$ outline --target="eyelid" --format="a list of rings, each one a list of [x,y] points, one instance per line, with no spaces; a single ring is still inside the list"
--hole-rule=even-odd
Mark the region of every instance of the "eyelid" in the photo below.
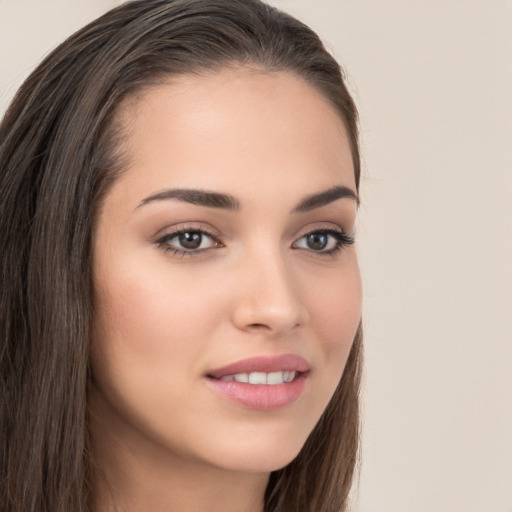
[[[349,234],[339,225],[335,225],[335,228],[331,223],[328,227],[324,224],[311,227],[306,231],[305,231],[299,236],[295,237],[291,248],[304,251],[320,257],[329,256],[333,257],[347,246],[355,244],[355,234],[353,229],[351,234]],[[326,250],[316,250],[311,248],[295,246],[302,240],[310,235],[320,233],[329,235],[335,238],[336,242],[333,248]]]
[[[316,222],[309,224],[297,231],[295,237],[294,235],[294,240],[298,240],[298,239],[308,235],[319,231],[324,232],[333,232],[338,233],[352,239],[355,239],[355,226],[350,229],[345,229],[343,226],[336,222],[328,221],[330,222]]]
[[[203,222],[197,221],[193,221],[189,222],[182,222],[172,225],[167,226],[164,228],[159,230],[152,238],[156,244],[160,239],[181,233],[189,231],[202,232],[213,238],[218,239],[222,238],[222,234],[212,226]]]
[[[200,222],[181,222],[181,223],[167,227],[157,233],[153,238],[153,242],[166,253],[170,252],[175,255],[186,256],[198,256],[213,249],[225,247],[223,241],[223,235],[211,225]],[[354,243],[355,241],[354,233],[348,234],[339,224],[331,222],[318,223],[305,227],[294,236],[291,248],[312,253],[319,256],[325,256],[329,255],[333,256],[345,247]],[[190,248],[175,246],[169,242],[183,233],[200,233],[200,234],[211,239],[213,244],[209,247],[197,248]],[[335,238],[335,246],[326,250],[307,247],[301,247],[297,245],[301,240],[315,233],[321,233]]]
[[[161,230],[154,238],[154,243],[160,247],[165,253],[170,252],[178,256],[197,256],[207,251],[218,248],[225,247],[221,240],[220,241],[221,236],[219,232],[211,226],[206,226],[202,223],[181,223],[177,225],[166,227],[163,231]],[[200,249],[189,249],[169,246],[165,246],[168,241],[186,232],[192,232],[199,233],[204,236],[211,238],[214,243],[213,247],[209,247]]]
[[[333,236],[338,236],[343,237],[341,241],[348,245],[355,243],[355,235],[346,233],[343,229],[327,228],[315,228],[304,233],[296,239],[294,243],[312,234],[319,233],[325,233],[329,234]]]

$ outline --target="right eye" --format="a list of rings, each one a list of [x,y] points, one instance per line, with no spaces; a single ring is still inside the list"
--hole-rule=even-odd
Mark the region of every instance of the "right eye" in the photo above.
[[[167,253],[170,252],[176,255],[190,255],[199,253],[206,250],[221,246],[220,242],[210,234],[203,230],[197,229],[182,229],[184,228],[168,233],[163,236],[155,242]]]

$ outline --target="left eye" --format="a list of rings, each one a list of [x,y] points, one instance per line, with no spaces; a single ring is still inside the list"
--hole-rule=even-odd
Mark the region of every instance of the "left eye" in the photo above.
[[[219,244],[213,237],[204,231],[196,230],[184,230],[166,235],[157,242],[164,247],[166,251],[172,251],[176,253],[183,253],[203,250],[218,246]]]
[[[353,243],[353,239],[345,234],[345,233],[334,230],[317,230],[307,234],[298,239],[293,245],[294,248],[305,249],[316,252],[325,253],[331,253],[339,249],[344,245],[348,245]]]

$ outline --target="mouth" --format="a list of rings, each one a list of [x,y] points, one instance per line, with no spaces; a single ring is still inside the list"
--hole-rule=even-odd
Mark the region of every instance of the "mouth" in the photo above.
[[[234,381],[242,383],[248,383],[254,385],[277,385],[292,382],[298,373],[297,371],[280,371],[267,373],[263,372],[239,373],[232,375],[224,375],[218,380],[225,381]]]
[[[295,355],[288,354],[283,356],[272,357],[260,357],[239,361],[220,368],[209,371],[205,377],[207,385],[223,398],[249,409],[262,410],[270,410],[284,407],[296,401],[303,394],[310,371],[310,364],[304,359]]]

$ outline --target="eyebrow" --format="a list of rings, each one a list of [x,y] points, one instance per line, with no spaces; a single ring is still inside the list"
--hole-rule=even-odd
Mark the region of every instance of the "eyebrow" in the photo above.
[[[359,205],[359,199],[356,193],[351,189],[345,186],[335,186],[325,191],[307,196],[297,205],[293,211],[296,213],[300,213],[307,212],[320,207],[325,206],[339,199],[347,198],[356,201],[357,205]]]
[[[150,196],[142,200],[137,207],[138,208],[151,202],[161,200],[174,199],[200,206],[233,210],[239,210],[240,206],[239,201],[231,195],[220,193],[210,192],[194,189],[168,189]]]
[[[228,194],[214,192],[210,192],[197,189],[168,189],[147,197],[141,201],[137,207],[138,208],[155,201],[174,199],[196,205],[214,208],[233,210],[240,210],[240,203],[236,198]],[[296,213],[307,212],[331,203],[339,199],[346,198],[352,199],[359,205],[359,199],[356,193],[348,187],[342,186],[335,186],[325,191],[307,196],[292,210]]]

